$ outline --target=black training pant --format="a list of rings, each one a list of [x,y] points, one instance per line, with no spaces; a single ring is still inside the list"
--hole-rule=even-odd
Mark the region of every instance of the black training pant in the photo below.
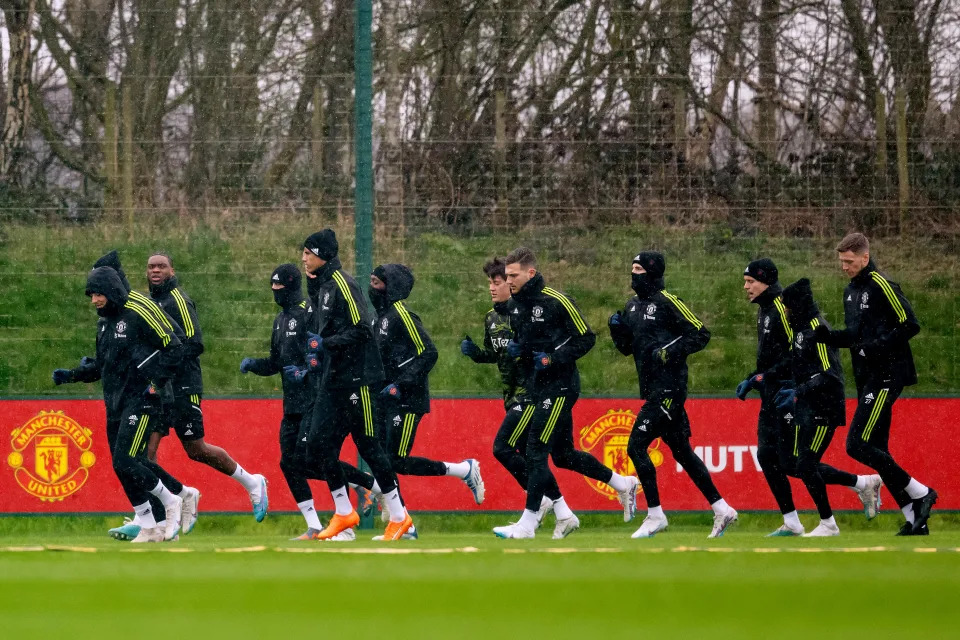
[[[493,448],[494,456],[515,479],[522,489],[526,491],[528,484],[527,463],[526,459],[527,441],[526,431],[529,425],[535,409],[534,404],[516,403],[509,407],[494,439]],[[550,500],[554,501],[560,498],[561,494],[552,473],[550,479],[543,492]]]
[[[400,475],[425,476],[441,476],[446,475],[446,467],[442,462],[410,455],[419,424],[423,418],[423,414],[409,412],[399,403],[390,399],[383,399],[381,406],[381,415],[383,415],[383,429],[381,433],[385,434],[385,445],[394,473]]]
[[[857,407],[850,425],[846,445],[847,454],[854,459],[873,469],[878,473],[898,504],[901,508],[912,502],[905,490],[911,477],[894,459],[889,450],[889,438],[891,426],[893,405],[904,388],[881,381],[867,383],[860,392]]]

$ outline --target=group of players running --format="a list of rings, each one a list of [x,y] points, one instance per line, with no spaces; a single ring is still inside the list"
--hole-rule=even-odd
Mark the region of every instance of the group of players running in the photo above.
[[[479,505],[486,493],[477,459],[445,463],[411,455],[418,425],[430,408],[428,376],[439,356],[419,317],[405,307],[415,279],[407,265],[385,263],[372,270],[368,295],[377,316],[372,316],[356,281],[341,268],[335,232],[327,228],[308,237],[301,247],[307,294],[303,294],[300,268],[293,264],[278,265],[269,280],[278,307],[268,358],[243,358],[240,373],[283,376],[283,416],[280,427],[281,470],[308,528],[296,540],[354,540],[360,514],[379,505],[387,527],[378,540],[415,539],[418,535],[401,493],[397,476],[453,476],[462,480]],[[546,284],[533,252],[523,247],[483,265],[494,307],[485,315],[482,345],[465,336],[459,349],[476,363],[496,363],[500,373],[506,415],[493,441],[493,454],[527,494],[519,520],[493,530],[500,538],[532,538],[550,510],[556,517],[553,539],[563,538],[579,528],[579,520],[564,499],[548,462],[609,485],[617,494],[627,523],[635,516],[637,492],[641,487],[649,510],[634,538],[650,538],[667,528],[648,447],[660,438],[711,506],[715,519],[709,538],[720,537],[739,516],[717,490],[703,461],[693,451],[685,404],[688,380],[687,357],[705,348],[711,336],[701,320],[664,285],[665,257],[656,251],[641,251],[630,262],[632,297],[607,322],[616,349],[635,358],[642,404],[626,447],[637,475],[622,476],[573,444],[572,410],[581,390],[576,361],[592,349],[597,339],[573,299]],[[841,267],[851,281],[844,292],[845,330],[832,330],[819,311],[807,278],[781,288],[775,263],[765,257],[751,262],[742,274],[748,299],[758,305],[756,369],[736,388],[741,401],[754,389],[761,395],[757,458],[785,521],[771,536],[831,536],[840,534],[826,492],[829,483],[854,489],[871,519],[880,508],[880,487],[885,484],[906,517],[898,535],[924,535],[937,493],[908,474],[894,460],[888,448],[892,407],[904,387],[917,382],[909,341],[920,328],[899,286],[881,274],[871,259],[867,237],[854,232],[836,246]],[[200,492],[179,482],[155,461],[160,438],[173,426],[188,456],[235,478],[247,489],[258,522],[268,510],[267,482],[261,474],[249,474],[222,449],[204,442],[199,357],[204,349],[194,304],[178,284],[170,255],[156,252],[147,263],[150,297],[131,289],[114,251],[96,262],[85,287],[99,314],[96,358],[84,357],[77,368],[55,370],[54,383],[102,381],[113,466],[137,516],[109,532],[116,539],[158,543],[193,531]],[[846,424],[844,382],[838,348],[850,348],[859,400],[847,435],[847,454],[878,473],[857,476],[820,462],[837,428]],[[801,479],[818,509],[820,523],[807,534],[794,507],[788,475]],[[319,522],[309,480],[326,481],[336,511],[325,527]],[[341,447],[349,434],[370,474],[340,460]],[[358,493],[356,509],[347,493],[348,485]]]

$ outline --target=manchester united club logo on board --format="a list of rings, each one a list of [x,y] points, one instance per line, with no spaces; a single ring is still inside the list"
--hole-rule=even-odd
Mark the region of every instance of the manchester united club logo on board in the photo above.
[[[89,476],[89,470],[97,461],[92,449],[91,430],[80,425],[62,411],[41,412],[11,432],[11,450],[6,459],[19,486],[30,495],[42,501],[60,501],[78,491],[84,484]]]
[[[615,410],[611,409],[588,426],[582,427],[579,432],[579,446],[581,450],[591,452],[607,466],[620,475],[635,475],[635,468],[626,451],[630,435],[637,416],[632,410]],[[604,483],[585,477],[586,482],[596,491],[611,500],[617,500],[617,492]],[[647,448],[651,460],[656,467],[661,466],[665,459],[660,450],[661,439],[657,438]],[[638,484],[638,493],[642,490]]]

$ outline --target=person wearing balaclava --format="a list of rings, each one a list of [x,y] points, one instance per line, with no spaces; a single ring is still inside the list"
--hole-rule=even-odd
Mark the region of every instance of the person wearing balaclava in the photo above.
[[[809,279],[804,278],[784,288],[782,299],[793,335],[792,347],[788,361],[791,380],[776,393],[775,400],[778,408],[795,416],[795,448],[797,452],[797,475],[801,478],[816,506],[820,517],[820,523],[804,537],[823,537],[840,535],[829,501],[823,472],[846,474],[846,480],[837,484],[856,485],[858,477],[822,465],[820,461],[830,444],[836,428],[846,423],[845,406],[844,376],[837,348],[818,343],[814,338],[817,327],[829,325],[821,315],[814,299]]]
[[[286,263],[278,266],[271,274],[269,282],[274,300],[280,309],[274,320],[269,356],[265,358],[244,357],[239,365],[241,374],[252,373],[259,376],[271,376],[281,373],[285,367],[306,368],[307,322],[313,311],[312,305],[303,297],[301,273],[295,264]],[[313,404],[313,394],[310,386],[282,377],[283,409],[279,437],[281,457],[280,468],[290,491],[306,522],[307,530],[296,540],[309,540],[315,538],[323,528],[316,511],[308,479],[322,480],[322,474],[309,468],[299,444],[310,425],[310,414]]]
[[[637,417],[628,442],[628,454],[633,462],[648,505],[648,512],[640,528],[632,534],[632,538],[648,538],[667,528],[667,520],[660,502],[655,467],[647,452],[648,446],[659,437],[669,447],[674,457],[710,504],[714,512],[714,525],[709,537],[720,537],[737,518],[737,511],[728,505],[717,490],[704,463],[694,452],[690,443],[691,431],[685,407],[688,379],[687,356],[704,349],[711,334],[680,298],[666,291],[664,282],[665,258],[660,252],[642,251],[631,260],[631,285],[636,295],[628,300],[624,310],[615,312],[610,318],[608,324],[614,344],[622,354],[634,356],[641,396],[645,401]]]
[[[57,369],[53,374],[54,384],[101,381],[106,412],[106,431],[115,472],[142,524],[134,543],[157,542],[174,539],[180,528],[182,499],[170,491],[156,474],[158,466],[145,459],[146,437],[157,412],[157,396],[162,395],[167,382],[175,375],[181,355],[182,346],[175,334],[155,322],[148,312],[130,299],[120,277],[113,268],[103,266],[90,271],[85,290],[100,317],[97,327],[95,366],[88,363],[72,370]],[[164,511],[161,516],[151,504],[150,496],[157,497]],[[166,525],[158,527],[158,518]],[[161,402],[171,399],[160,397]]]
[[[203,389],[200,356],[204,351],[203,336],[195,303],[181,284],[174,269],[172,256],[163,252],[155,252],[148,257],[146,273],[151,298],[183,331],[184,356],[173,384],[174,390],[174,401],[164,412],[161,425],[151,434],[147,452],[155,457],[161,439],[173,427],[184,450],[190,459],[203,464],[235,480],[246,492],[251,502],[255,520],[260,523],[266,516],[269,506],[266,478],[261,474],[250,473],[234,460],[226,450],[206,441],[202,408]],[[199,491],[188,487],[181,496],[184,500],[183,533],[189,534],[196,522]]]
[[[377,315],[374,330],[385,374],[385,385],[379,395],[379,413],[386,436],[387,455],[396,474],[416,476],[453,476],[463,480],[478,505],[483,502],[485,489],[477,459],[468,459],[455,463],[438,461],[411,455],[419,424],[430,409],[429,374],[437,362],[438,352],[418,315],[407,308],[406,303],[414,285],[414,275],[407,266],[400,264],[384,264],[376,267],[372,272],[368,294]]]
[[[789,360],[793,334],[782,298],[777,268],[771,259],[763,258],[749,262],[743,273],[744,289],[750,302],[758,305],[757,322],[757,345],[756,367],[737,388],[736,396],[743,401],[752,389],[758,389],[761,399],[758,423],[758,441],[757,458],[765,478],[784,518],[784,523],[769,536],[774,537],[800,536],[805,532],[795,507],[788,476],[798,477],[794,452],[794,413],[781,411],[776,407],[775,395],[784,383],[792,378],[784,362]],[[848,486],[852,478],[868,519],[874,517],[879,506],[880,475],[858,476],[837,470],[821,463],[821,474],[826,484],[840,484]]]
[[[383,388],[384,373],[373,331],[373,319],[355,280],[343,270],[338,255],[338,244],[334,230],[325,229],[307,237],[302,246],[302,259],[314,312],[308,325],[306,368],[286,367],[283,375],[296,383],[315,384],[316,394],[308,440],[308,464],[317,464],[334,499],[335,513],[330,522],[315,538],[323,540],[331,539],[359,524],[359,516],[349,499],[346,476],[339,459],[343,443],[348,435],[352,437],[359,453],[368,464],[382,494],[390,520],[383,535],[385,541],[399,540],[414,525],[400,497],[393,470],[377,436],[377,421],[374,395]]]

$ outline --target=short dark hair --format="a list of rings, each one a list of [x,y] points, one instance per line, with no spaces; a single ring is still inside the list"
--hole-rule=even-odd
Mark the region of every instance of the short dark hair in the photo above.
[[[519,264],[524,267],[530,267],[537,268],[537,262],[533,251],[526,247],[519,247],[507,255],[504,261],[505,265],[514,264]]]
[[[172,269],[175,264],[172,257],[169,252],[162,250],[157,250],[159,251],[154,251],[149,254],[148,258],[155,256],[162,256],[167,258]]]
[[[506,279],[505,270],[506,264],[503,259],[496,255],[495,257],[487,261],[483,266],[483,271],[488,278],[492,279],[498,277],[505,280]]]
[[[839,253],[851,251],[858,255],[862,255],[869,252],[869,241],[865,235],[858,232],[854,232],[845,236],[836,247],[836,251]]]

